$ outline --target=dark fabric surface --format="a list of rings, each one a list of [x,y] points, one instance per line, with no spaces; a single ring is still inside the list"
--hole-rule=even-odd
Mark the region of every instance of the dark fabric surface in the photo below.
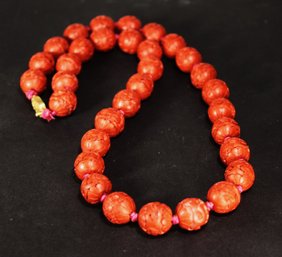
[[[281,45],[282,3],[278,0],[205,1],[201,0],[118,1],[114,0],[96,1],[87,0],[73,1],[31,1],[2,0],[0,4],[1,33],[0,48],[0,144],[1,148],[0,193],[0,257],[15,257],[148,256],[263,256],[282,257],[282,240],[281,173],[282,159],[281,132],[282,128]],[[91,18],[100,14],[107,14],[116,19],[127,14],[137,15],[144,24],[153,21],[163,24],[168,31],[182,34],[189,44],[199,49],[205,61],[214,64],[218,71],[218,77],[226,81],[231,89],[231,99],[237,110],[236,119],[241,127],[241,136],[249,143],[251,150],[251,160],[257,176],[255,186],[243,195],[241,204],[237,210],[227,215],[211,215],[208,225],[198,232],[186,232],[175,226],[165,236],[153,238],[146,235],[134,224],[119,226],[112,225],[103,217],[100,206],[89,206],[80,198],[79,183],[74,177],[72,168],[74,159],[80,151],[80,139],[84,132],[93,127],[93,117],[102,108],[110,106],[112,98],[116,92],[124,87],[127,80],[136,70],[137,58],[123,53],[117,48],[109,53],[96,53],[94,59],[83,66],[83,70],[79,76],[78,108],[72,116],[49,123],[35,118],[31,107],[19,88],[19,77],[26,68],[30,55],[41,50],[44,42],[51,36],[60,35],[67,25],[74,22],[88,23]],[[174,209],[179,201],[186,197],[199,197],[204,199],[211,184],[223,179],[224,167],[218,159],[218,147],[210,137],[211,125],[207,117],[207,107],[201,99],[200,92],[192,87],[189,76],[180,72],[173,61],[164,58],[165,71],[162,79],[157,82],[151,98],[143,102],[141,110],[136,117],[127,120],[124,133],[112,140],[112,146],[105,159],[106,167],[105,173],[113,182],[113,190],[126,192],[134,198],[138,209],[144,204],[151,201],[162,201]],[[42,96],[46,101],[51,93],[50,89]]]

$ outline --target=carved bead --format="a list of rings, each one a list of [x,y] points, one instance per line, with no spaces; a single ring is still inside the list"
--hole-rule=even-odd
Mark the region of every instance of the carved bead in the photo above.
[[[44,52],[38,52],[32,56],[29,62],[29,68],[35,70],[39,70],[46,74],[47,74],[53,71],[55,64],[54,58],[52,55],[52,54]]]
[[[160,41],[163,36],[165,36],[166,32],[165,28],[160,24],[156,23],[149,23],[145,25],[141,30],[146,38],[149,40],[153,40]]]
[[[140,43],[142,42],[143,38],[142,34],[139,31],[135,30],[125,30],[121,32],[118,38],[118,43],[121,50],[126,53],[131,54],[135,54]]]
[[[116,41],[116,37],[114,31],[108,28],[103,28],[92,32],[90,36],[91,39],[94,44],[95,48],[96,49],[100,51],[108,51],[115,47]]]
[[[47,52],[51,54],[55,57],[58,57],[63,54],[66,53],[69,47],[68,41],[65,38],[61,37],[53,37],[49,39],[48,39],[44,45],[44,52]]]
[[[33,90],[37,92],[38,94],[42,92],[46,87],[47,79],[45,75],[42,71],[38,70],[26,70],[22,75],[20,79],[20,86],[23,92],[25,93],[30,90]]]
[[[208,115],[211,122],[215,122],[218,119],[224,117],[226,117],[234,119],[236,112],[234,105],[227,99],[223,98],[218,98],[214,100],[213,100],[210,105],[208,109]]]
[[[77,90],[78,86],[78,81],[77,76],[71,73],[60,71],[55,74],[52,79],[52,87],[53,91],[70,91],[74,92]]]
[[[163,46],[163,50],[165,55],[170,58],[174,58],[176,55],[177,51],[181,49],[186,46],[186,43],[183,37],[177,34],[173,33],[172,33],[164,36],[161,40],[162,46]]]
[[[75,75],[79,74],[79,73],[81,69],[81,61],[79,57],[74,54],[70,53],[66,53],[68,54],[64,54],[59,57],[56,64],[56,70],[58,71],[62,71],[75,74]]]
[[[206,82],[217,77],[217,73],[215,69],[211,64],[205,63],[198,63],[192,67],[191,74],[191,81],[194,87],[201,89]]]
[[[178,67],[181,71],[185,72],[187,73],[192,71],[193,66],[201,62],[202,61],[202,57],[200,53],[197,49],[190,47],[183,47],[176,52],[176,63]]]
[[[114,30],[115,25],[114,22],[111,17],[103,15],[101,15],[94,17],[90,22],[90,24],[89,24],[92,31],[96,31],[100,29],[108,28],[109,29]]]
[[[147,74],[151,75],[152,79],[155,81],[161,78],[161,77],[163,73],[163,64],[159,59],[154,57],[149,57],[151,58],[145,58],[141,60],[140,61],[138,64],[137,70],[139,74]]]
[[[139,44],[137,51],[137,55],[139,59],[147,58],[152,56],[157,58],[160,59],[161,59],[162,55],[162,49],[160,45],[157,41],[153,40],[145,40]]]
[[[137,17],[128,15],[120,18],[116,23],[116,27],[120,30],[131,30],[129,29],[139,30],[141,27],[141,22]]]
[[[57,116],[62,117],[70,115],[76,108],[77,103],[77,99],[75,94],[73,92],[69,91],[57,91],[59,92],[54,92],[50,97],[49,102],[49,106],[50,110],[54,111],[56,115]]]
[[[78,56],[82,62],[88,61],[93,55],[94,51],[94,47],[93,42],[86,38],[77,38],[79,39],[75,39],[71,44],[69,48],[69,52],[74,54]]]
[[[88,28],[84,25],[79,23],[76,23],[68,25],[64,31],[63,35],[67,38],[71,40],[74,40],[78,38],[87,38],[88,36]]]
[[[230,93],[229,89],[224,81],[217,79],[210,79],[212,80],[208,80],[203,86],[202,91],[202,97],[205,102],[209,105],[210,105],[213,100],[220,98],[228,98],[230,94]]]

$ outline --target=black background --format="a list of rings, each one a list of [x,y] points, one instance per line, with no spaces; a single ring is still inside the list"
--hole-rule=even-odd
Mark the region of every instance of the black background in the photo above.
[[[281,182],[282,149],[281,145],[282,113],[281,47],[282,43],[282,1],[243,0],[237,1],[170,0],[148,1],[87,0],[75,1],[31,1],[1,1],[0,10],[1,39],[0,44],[0,145],[1,149],[0,202],[0,257],[19,257],[142,256],[282,256],[282,231]],[[242,202],[237,210],[227,215],[211,215],[208,225],[198,232],[186,232],[175,226],[165,236],[154,238],[147,236],[134,224],[119,226],[112,225],[103,217],[100,206],[89,206],[80,198],[78,181],[74,177],[72,168],[74,159],[79,152],[80,139],[84,132],[93,127],[93,117],[100,109],[111,105],[111,100],[116,92],[124,87],[127,80],[136,70],[137,58],[123,53],[117,48],[109,53],[96,53],[94,59],[85,64],[79,77],[78,108],[72,116],[49,123],[36,118],[30,105],[19,88],[19,77],[26,69],[30,56],[41,49],[45,41],[51,36],[60,35],[67,25],[74,22],[88,23],[91,18],[100,14],[107,14],[116,19],[127,14],[137,15],[144,23],[155,21],[164,25],[168,31],[182,34],[189,44],[199,49],[205,61],[213,64],[218,69],[218,77],[226,81],[231,89],[231,99],[237,110],[236,120],[241,124],[241,135],[250,145],[252,154],[251,160],[256,172],[256,183],[250,191],[243,194]],[[144,204],[151,201],[166,202],[173,210],[179,201],[186,197],[200,197],[204,200],[207,191],[212,184],[223,179],[224,167],[218,159],[218,147],[211,139],[210,133],[211,125],[207,117],[207,108],[201,99],[200,92],[192,87],[188,75],[180,72],[172,60],[164,58],[165,74],[156,84],[151,98],[143,102],[142,109],[136,117],[126,121],[126,129],[119,137],[112,140],[112,146],[105,159],[106,167],[105,173],[112,181],[114,190],[126,192],[134,198],[138,209]],[[50,89],[43,96],[46,101],[50,94]]]

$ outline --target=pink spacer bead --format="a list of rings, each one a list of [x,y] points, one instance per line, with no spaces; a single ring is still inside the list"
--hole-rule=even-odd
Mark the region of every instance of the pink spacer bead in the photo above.
[[[117,41],[119,37],[119,34],[115,34],[115,37]]]
[[[36,96],[37,94],[37,92],[36,91],[31,89],[32,90],[28,90],[26,93],[25,91],[25,94],[28,100],[31,100],[33,96]]]
[[[55,112],[50,110],[47,108],[42,112],[41,118],[42,118],[48,121],[49,123],[52,119],[53,120],[55,119],[54,115],[55,117]]]
[[[103,202],[105,199],[107,195],[108,194],[104,193],[103,194],[100,199],[100,202]]]
[[[174,225],[179,224],[179,219],[177,215],[173,215],[172,218],[172,224]]]
[[[83,179],[84,179],[90,176],[90,174],[88,173],[83,175]]]
[[[240,192],[241,194],[243,191],[243,190],[242,186],[238,185],[237,188]]]
[[[209,211],[213,209],[214,205],[212,202],[207,201],[206,203],[205,203]]]
[[[123,111],[119,109],[118,111],[123,115],[124,115],[124,111]]]
[[[138,217],[138,214],[136,212],[132,212],[130,215],[130,218],[132,222],[136,222]]]

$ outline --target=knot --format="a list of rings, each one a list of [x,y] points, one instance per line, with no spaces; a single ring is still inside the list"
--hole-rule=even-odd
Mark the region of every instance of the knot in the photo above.
[[[37,94],[37,92],[36,91],[31,89],[31,90],[26,91],[25,94],[26,98],[29,100],[31,100],[33,96],[36,96]]]
[[[119,39],[119,34],[115,34],[116,41],[117,40]]]
[[[214,205],[212,202],[207,201],[206,203],[205,203],[207,208],[208,208],[209,211],[213,209]]]
[[[53,120],[55,119],[54,115],[55,117],[55,112],[50,110],[51,109],[45,108],[47,109],[44,109],[41,115],[41,118],[47,120],[49,123],[52,119]]]
[[[100,202],[103,202],[105,199],[107,195],[108,194],[104,193],[103,194],[100,199]]]
[[[172,224],[174,225],[179,224],[179,219],[177,215],[173,215],[172,218]]]
[[[138,214],[136,212],[132,212],[130,215],[130,218],[132,222],[136,222],[138,217]]]

